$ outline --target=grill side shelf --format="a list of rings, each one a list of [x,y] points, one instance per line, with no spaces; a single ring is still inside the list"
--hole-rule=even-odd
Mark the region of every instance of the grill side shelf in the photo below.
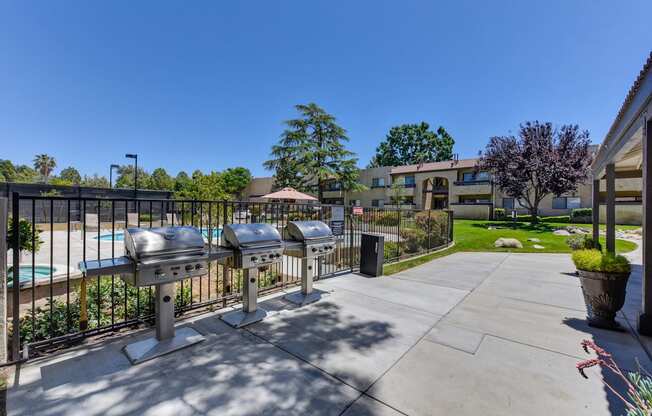
[[[94,260],[83,261],[79,263],[79,268],[86,277],[95,276],[116,274],[129,273],[135,273],[135,263],[129,258],[125,256],[122,257]]]

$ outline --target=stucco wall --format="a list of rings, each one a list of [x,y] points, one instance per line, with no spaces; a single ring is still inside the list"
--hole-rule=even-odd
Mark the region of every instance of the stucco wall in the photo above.
[[[243,192],[243,198],[246,200],[264,195],[272,192],[272,189],[274,181],[274,177],[260,177],[256,178],[253,178]]]
[[[616,224],[641,225],[642,223],[642,205],[616,205],[615,209],[616,213]],[[600,209],[600,223],[604,224],[606,221],[606,206],[601,204]]]
[[[454,218],[467,219],[481,219],[486,220],[490,218],[491,206],[487,205],[453,205],[449,207],[452,209],[454,214]]]

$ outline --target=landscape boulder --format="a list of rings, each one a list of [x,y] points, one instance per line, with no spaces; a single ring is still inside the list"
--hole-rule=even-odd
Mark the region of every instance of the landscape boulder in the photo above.
[[[555,235],[562,236],[570,236],[571,234],[570,232],[564,229],[560,229],[553,231],[554,236]]]
[[[535,244],[534,243],[533,248],[538,249],[544,249],[545,247],[541,245],[537,244]]]
[[[500,238],[495,241],[494,246],[497,248],[503,247],[504,248],[523,248],[523,247],[522,243],[518,240],[514,238]]]
[[[540,239],[536,238],[528,238],[528,240],[527,241],[536,243],[540,242]]]

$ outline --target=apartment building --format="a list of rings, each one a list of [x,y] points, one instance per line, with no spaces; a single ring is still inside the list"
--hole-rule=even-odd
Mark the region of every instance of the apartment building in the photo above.
[[[479,219],[488,219],[492,217],[494,208],[503,208],[509,212],[514,210],[521,214],[529,213],[518,201],[503,193],[494,185],[488,172],[475,170],[478,159],[473,158],[393,167],[379,167],[360,170],[359,181],[367,189],[357,192],[347,192],[335,181],[327,183],[323,196],[322,203],[329,204],[339,204],[381,208],[452,209],[456,218]],[[617,178],[616,183],[616,221],[625,224],[641,224],[641,194],[642,184],[640,178]],[[588,182],[579,186],[575,192],[559,196],[547,195],[539,205],[539,215],[545,216],[568,215],[574,208],[590,208],[592,204],[592,185]],[[245,192],[245,196],[252,199],[272,191],[273,178],[255,178]],[[602,201],[606,200],[606,184],[603,179],[600,190],[600,197]]]

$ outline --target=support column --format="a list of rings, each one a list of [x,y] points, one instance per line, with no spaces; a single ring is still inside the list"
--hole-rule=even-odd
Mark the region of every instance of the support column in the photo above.
[[[594,243],[594,247],[597,248],[599,247],[599,239],[600,209],[600,179],[593,179],[592,196],[592,235]]]
[[[0,363],[4,363],[8,361],[7,348],[7,289],[6,285],[7,261],[7,239],[8,199],[0,196],[0,253],[3,255],[0,255]]]
[[[652,224],[652,149],[650,149],[650,140],[652,140],[652,118],[645,123],[642,141],[643,156],[642,165],[643,174],[642,187],[642,225],[643,229],[642,244],[642,310],[639,317],[638,328],[640,334],[647,335],[652,335],[652,264],[648,266],[648,262],[652,262],[652,233],[646,228]]]
[[[613,163],[606,166],[606,190],[607,194],[606,201],[606,252],[614,254],[615,252],[615,167]]]

